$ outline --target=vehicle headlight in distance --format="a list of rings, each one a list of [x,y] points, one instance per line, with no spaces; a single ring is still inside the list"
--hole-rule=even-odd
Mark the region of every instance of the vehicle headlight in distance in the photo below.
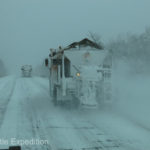
[[[78,72],[77,71],[76,76],[80,77],[80,73]]]

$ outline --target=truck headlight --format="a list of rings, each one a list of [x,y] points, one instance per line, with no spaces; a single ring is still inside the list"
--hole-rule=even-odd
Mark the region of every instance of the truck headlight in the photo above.
[[[80,74],[79,71],[77,74],[76,72],[76,76],[78,76],[79,78]]]

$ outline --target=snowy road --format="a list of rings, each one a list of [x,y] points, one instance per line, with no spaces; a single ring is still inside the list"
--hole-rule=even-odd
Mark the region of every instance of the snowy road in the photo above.
[[[48,143],[42,145],[38,144],[30,145],[32,144],[25,144],[22,146],[24,150],[26,149],[39,150],[72,150],[70,149],[79,150],[150,150],[150,132],[123,118],[115,113],[108,112],[100,110],[67,110],[63,108],[54,107],[51,102],[48,91],[48,81],[49,80],[35,77],[33,78],[22,78],[7,77],[0,79],[0,140],[0,148],[8,147],[8,144],[12,144],[12,138],[16,138],[16,140],[31,140],[31,139],[48,141]],[[7,141],[9,142],[7,145]]]

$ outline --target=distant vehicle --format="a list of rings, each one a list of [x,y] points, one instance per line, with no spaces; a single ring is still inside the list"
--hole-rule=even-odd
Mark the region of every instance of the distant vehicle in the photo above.
[[[22,76],[25,77],[31,77],[32,70],[32,66],[30,65],[23,65],[21,68],[22,72]]]
[[[54,104],[57,105],[62,104],[66,104],[70,103],[77,106],[83,106],[87,107],[94,108],[98,106],[98,104],[111,101],[111,77],[112,63],[111,56],[108,50],[103,49],[102,47],[92,41],[88,39],[84,39],[79,42],[75,42],[68,46],[69,47],[63,48],[59,47],[59,49],[51,49],[51,52],[49,56],[49,63],[47,58],[44,65],[49,66],[50,74],[49,78],[50,80],[50,95],[52,96]]]

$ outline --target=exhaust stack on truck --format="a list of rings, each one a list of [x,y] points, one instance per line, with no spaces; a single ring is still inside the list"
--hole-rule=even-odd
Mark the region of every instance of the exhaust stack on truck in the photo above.
[[[88,39],[84,39],[79,42],[75,42],[68,46],[69,47],[63,48],[59,47],[59,49],[51,49],[49,57],[49,64],[46,58],[46,66],[49,66],[50,74],[49,78],[50,84],[50,94],[53,99],[54,105],[63,104],[69,104],[67,103],[73,104],[77,106],[94,107],[94,108],[98,106],[98,104],[111,101],[111,73],[112,65],[111,56],[108,50],[103,49],[101,46],[93,42]]]

